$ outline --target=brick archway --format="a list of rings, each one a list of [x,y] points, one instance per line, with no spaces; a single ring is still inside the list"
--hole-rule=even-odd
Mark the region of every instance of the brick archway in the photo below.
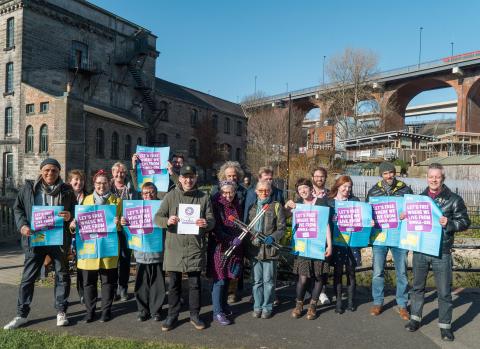
[[[471,82],[467,88],[467,92],[463,95],[466,97],[462,99],[462,107],[466,110],[461,110],[465,116],[462,119],[463,122],[458,126],[458,117],[457,120],[457,129],[461,128],[462,131],[471,132],[480,132],[480,77],[474,81]]]

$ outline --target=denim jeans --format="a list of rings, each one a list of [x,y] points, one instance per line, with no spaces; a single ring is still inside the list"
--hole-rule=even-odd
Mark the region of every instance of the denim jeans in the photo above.
[[[253,271],[254,281],[253,285],[254,307],[254,311],[259,311],[272,312],[273,308],[277,264],[277,260],[261,260],[253,259]]]
[[[373,246],[373,267],[372,290],[373,303],[380,306],[383,305],[384,299],[384,271],[387,253],[388,253],[389,248],[392,254],[395,266],[396,278],[396,302],[399,307],[406,308],[408,300],[408,281],[406,272],[407,270],[407,252],[409,251],[395,247],[379,246]]]
[[[228,307],[227,301],[228,297],[228,291],[229,287],[230,279],[224,279],[220,280],[214,280],[212,287],[212,296],[213,314],[214,316],[220,313],[227,311]]]
[[[452,275],[452,258],[450,253],[443,253],[438,257],[436,257],[420,253],[414,252],[413,257],[413,286],[411,294],[411,319],[421,322],[424,302],[425,288],[429,265],[431,264],[437,290],[438,300],[439,327],[449,329],[451,325],[453,305],[451,293]]]
[[[65,250],[62,246],[43,246],[41,247],[30,247],[25,249],[25,259],[23,272],[17,302],[17,315],[23,317],[27,317],[30,311],[30,306],[33,296],[35,282],[40,273],[46,254],[52,258],[55,271],[55,285],[54,289],[55,307],[58,312],[66,312],[68,307],[68,300],[70,289],[70,277],[68,271],[68,263]]]

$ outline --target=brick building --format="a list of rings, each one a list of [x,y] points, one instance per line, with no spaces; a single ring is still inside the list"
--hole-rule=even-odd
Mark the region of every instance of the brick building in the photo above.
[[[0,109],[5,114],[0,119],[0,186],[3,194],[17,187],[26,179],[36,178],[41,159],[49,156],[57,158],[64,166],[62,176],[70,169],[80,168],[89,173],[100,168],[108,168],[115,162],[120,160],[128,162],[137,144],[170,145],[173,151],[182,151],[192,163],[199,156],[197,140],[193,137],[194,119],[217,118],[217,124],[230,123],[218,135],[216,142],[230,151],[226,155],[232,159],[244,160],[245,127],[246,120],[240,107],[233,103],[155,78],[155,64],[159,53],[156,48],[156,37],[150,31],[83,0],[0,0],[0,45],[3,49],[0,60],[0,81],[4,90],[0,100]]]

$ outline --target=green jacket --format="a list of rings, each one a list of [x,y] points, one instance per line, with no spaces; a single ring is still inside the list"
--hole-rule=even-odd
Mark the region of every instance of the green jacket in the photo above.
[[[189,272],[200,271],[204,268],[206,260],[206,233],[214,228],[215,222],[209,198],[207,194],[201,191],[196,188],[185,193],[179,184],[176,188],[168,193],[163,200],[161,205],[155,216],[155,223],[162,228],[166,228],[166,232],[163,269],[166,271]],[[205,218],[207,221],[207,228],[200,228],[200,233],[197,235],[189,235],[177,234],[177,225],[167,225],[168,218],[173,215],[178,216],[178,210],[179,204],[200,204],[200,218]]]

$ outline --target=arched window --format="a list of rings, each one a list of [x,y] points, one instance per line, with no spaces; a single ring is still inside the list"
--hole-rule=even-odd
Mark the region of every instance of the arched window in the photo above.
[[[119,157],[119,137],[117,132],[113,132],[112,134],[111,143],[111,159],[118,159]]]
[[[191,139],[189,142],[189,157],[192,158],[196,158],[197,156],[197,141],[195,139]]]
[[[98,128],[96,134],[96,156],[99,158],[104,158],[105,154],[104,150],[105,148],[105,143],[104,132],[102,128]]]
[[[132,146],[131,141],[132,143],[131,137],[130,135],[126,135],[125,138],[124,155],[124,159],[126,160],[130,159],[132,154],[131,147]]]
[[[41,126],[40,131],[40,150],[39,148],[40,153],[47,153],[48,151],[48,126],[44,124],[44,125]]]
[[[33,153],[34,145],[34,131],[32,126],[28,126],[26,129],[25,144],[25,153]]]
[[[198,110],[194,109],[192,109],[191,113],[191,117],[190,121],[191,127],[196,128],[198,124]]]
[[[159,104],[159,109],[160,111],[158,115],[159,115],[159,119],[162,121],[168,121],[168,103],[164,101],[161,101]]]

